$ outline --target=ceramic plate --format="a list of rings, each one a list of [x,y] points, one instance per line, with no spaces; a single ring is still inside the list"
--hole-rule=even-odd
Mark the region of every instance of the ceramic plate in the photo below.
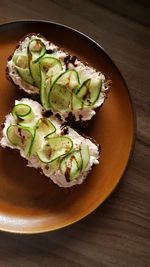
[[[60,228],[71,224],[86,216],[101,204],[115,188],[124,172],[133,146],[134,138],[134,116],[131,101],[127,87],[120,73],[112,61],[100,46],[88,37],[79,32],[68,27],[50,22],[38,21],[18,21],[0,26],[0,75],[1,79],[0,90],[0,123],[2,123],[6,114],[11,110],[14,100],[25,96],[25,94],[12,85],[6,78],[5,71],[7,59],[18,43],[19,39],[28,33],[32,32],[41,33],[49,40],[62,47],[82,60],[87,62],[92,66],[101,71],[111,78],[113,84],[107,100],[94,119],[86,130],[87,134],[92,137],[101,145],[102,149],[100,164],[96,166],[82,185],[67,189],[60,188],[42,175],[36,170],[27,167],[27,162],[15,151],[0,148],[0,229],[7,231],[25,233],[35,233],[48,231]]]

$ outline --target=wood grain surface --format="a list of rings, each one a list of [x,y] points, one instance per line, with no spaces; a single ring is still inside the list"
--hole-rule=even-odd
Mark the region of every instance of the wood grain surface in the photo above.
[[[0,232],[0,267],[18,267],[27,266],[36,267],[41,266],[68,267],[85,266],[89,267],[98,266],[127,266],[146,267],[150,266],[150,164],[149,160],[150,132],[150,91],[149,87],[150,81],[150,30],[149,32],[150,21],[149,17],[150,11],[150,5],[148,0],[126,1],[114,1],[92,0],[94,1],[72,0],[61,1],[41,0],[43,1],[31,0],[22,1],[16,0],[0,0],[0,23],[3,23],[18,19],[44,19],[62,23],[73,27],[92,37],[104,47],[121,71],[128,85],[136,112],[137,120],[137,128],[135,149],[125,174],[119,185],[112,195],[94,212],[83,220],[67,228],[54,232],[36,235],[18,235]]]

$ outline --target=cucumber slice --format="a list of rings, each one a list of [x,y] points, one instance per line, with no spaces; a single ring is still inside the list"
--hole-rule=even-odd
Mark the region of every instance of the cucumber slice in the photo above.
[[[74,70],[67,70],[67,71],[60,75],[60,77],[54,82],[49,94],[49,102],[51,107],[56,111],[70,111],[71,109],[73,89],[74,91],[79,85],[79,80],[78,73]]]
[[[35,122],[35,117],[32,111],[31,107],[26,104],[19,104],[15,105],[12,111],[12,114],[15,119],[17,124],[21,126],[29,128],[33,128],[35,126],[36,120]]]
[[[15,65],[16,70],[19,75],[25,82],[30,84],[33,85],[34,84],[33,79],[32,77],[29,69],[23,69],[16,66]]]
[[[30,150],[30,154],[32,155],[37,153],[37,151],[42,149],[44,144],[45,144],[45,138],[47,138],[51,136],[52,134],[56,132],[56,129],[54,125],[49,120],[45,118],[42,118],[37,122],[33,141],[32,146]]]
[[[33,134],[34,132],[34,128],[36,124],[36,120],[32,115],[28,115],[30,116],[24,118],[24,119],[19,118],[16,122],[17,122],[17,124],[23,127],[28,129],[29,127],[30,129],[30,130]]]
[[[30,156],[35,155],[36,155],[38,150],[41,150],[43,146],[44,141],[43,139],[45,138],[41,138],[41,137],[37,129],[35,128],[34,134],[32,142],[29,153]]]
[[[45,138],[50,137],[50,135],[56,132],[56,129],[54,125],[46,118],[40,118],[38,122],[36,128],[40,134],[41,135]]]
[[[48,97],[51,86],[51,85],[53,82],[58,76],[62,70],[62,66],[60,61],[58,59],[50,57],[45,57],[41,59],[40,59],[41,77],[41,87],[40,96],[41,102],[43,106],[46,110],[49,110],[49,104]]]
[[[71,110],[71,103],[72,93],[64,86],[60,85],[56,83],[55,82],[51,89],[49,95],[49,102],[51,107],[56,111],[67,111]]]
[[[13,63],[14,62],[16,70],[20,77],[26,82],[32,85],[33,85],[33,80],[31,76],[28,64],[28,57],[27,55],[15,54],[12,59]]]
[[[46,48],[44,44],[40,39],[34,39],[30,41],[28,48],[28,52],[29,66],[31,74],[32,77],[35,85],[36,86],[39,88],[40,88],[41,81],[41,77],[39,61],[42,56],[46,53]]]
[[[45,57],[40,59],[40,63],[41,71],[43,71],[46,75],[46,77],[50,77],[55,76],[55,75],[60,73],[62,70],[62,66],[60,60],[57,59],[52,57]]]
[[[28,56],[25,54],[20,54],[16,53],[12,58],[13,63],[18,67],[22,69],[27,69],[28,67]]]
[[[30,71],[32,78],[34,82],[34,85],[38,87],[39,88],[40,88],[41,82],[41,74],[39,62],[36,62],[30,61],[29,64]]]
[[[94,104],[97,100],[99,96],[101,90],[102,82],[100,79],[89,79],[85,81],[79,89],[77,93],[77,97],[83,102],[85,106],[90,106]]]
[[[31,61],[36,63],[39,59],[40,58],[46,53],[46,48],[44,43],[39,39],[32,39],[29,44],[28,48],[29,60],[31,60]]]
[[[63,72],[63,76],[62,74],[61,77],[57,80],[57,84],[64,86],[65,86],[72,91],[73,90],[75,90],[79,85],[79,77],[77,71],[73,70],[67,70],[64,74]]]
[[[84,144],[81,144],[80,149],[82,160],[83,164],[82,165],[82,170],[85,170],[88,164],[90,159],[90,155],[89,146]]]
[[[42,150],[37,152],[38,156],[41,161],[45,163],[49,163],[69,153],[73,146],[73,142],[72,141],[69,137],[63,136],[60,136],[56,137],[52,137],[47,140],[47,142]]]
[[[48,102],[48,97],[51,85],[51,80],[49,77],[46,81],[46,76],[44,72],[41,71],[41,83],[40,94],[40,98],[42,105],[43,106],[45,110],[49,110],[50,109],[49,100]]]
[[[72,110],[75,110],[82,109],[83,105],[83,103],[73,92],[72,97]]]
[[[10,125],[7,129],[7,137],[11,144],[20,148],[24,150],[25,155],[27,155],[29,152],[33,137],[33,136],[29,129],[26,129],[20,126],[14,125]]]
[[[82,159],[80,151],[74,151],[68,155],[61,161],[60,168],[62,173],[68,181],[72,181],[76,179],[80,174],[82,167]]]
[[[44,173],[49,174],[47,175],[51,175],[54,174],[59,168],[59,159],[57,159],[45,165],[45,168]]]
[[[12,111],[13,116],[16,117],[22,118],[25,117],[31,113],[31,111],[32,111],[30,106],[26,104],[19,104],[15,105]]]

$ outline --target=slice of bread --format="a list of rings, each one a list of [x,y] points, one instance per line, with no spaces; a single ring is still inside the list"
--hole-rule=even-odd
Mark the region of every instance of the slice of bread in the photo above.
[[[56,116],[52,115],[48,118],[44,117],[44,111],[42,106],[37,102],[27,98],[24,98],[16,101],[11,113],[7,115],[3,126],[2,135],[0,143],[2,147],[8,147],[12,149],[16,149],[20,151],[20,155],[28,161],[27,165],[41,170],[43,174],[49,178],[60,187],[70,187],[77,184],[81,184],[83,182],[94,165],[99,163],[99,155],[100,151],[99,147],[94,140],[77,132],[67,125],[62,123]]]
[[[26,36],[21,40],[8,60],[7,67],[7,76],[13,83],[26,92],[31,95],[40,94],[41,102],[45,110],[51,110],[54,114],[58,113],[61,117],[63,121],[67,121],[70,123],[78,122],[80,125],[84,125],[96,114],[96,110],[101,107],[105,100],[111,84],[110,80],[106,78],[104,74],[78,59],[76,56],[73,56],[63,49],[48,41],[42,36],[40,34],[32,33]]]

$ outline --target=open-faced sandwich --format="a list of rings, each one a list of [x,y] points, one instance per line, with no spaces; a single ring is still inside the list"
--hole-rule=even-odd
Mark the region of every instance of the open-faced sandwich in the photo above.
[[[38,34],[29,34],[24,39],[19,42],[19,44],[13,53],[9,58],[7,65],[7,73],[9,77],[20,89],[22,89],[29,94],[39,94],[42,106],[46,110],[51,110],[54,114],[58,113],[64,121],[73,116],[73,121],[89,121],[96,112],[95,110],[102,105],[105,100],[107,93],[109,89],[110,81],[105,78],[104,74],[85,64],[75,57],[69,54],[52,43],[48,41],[42,36]]]
[[[62,123],[56,116],[52,115],[48,118],[43,116],[43,107],[37,102],[24,97],[21,101],[16,101],[11,113],[7,115],[5,120],[0,143],[2,147],[8,147],[12,149],[18,149],[22,157],[26,158],[30,167],[39,168],[45,175],[53,180],[53,182],[62,187],[69,187],[83,182],[83,181],[91,170],[94,164],[98,164],[99,154],[99,146],[93,141],[87,137],[83,136],[68,126]]]

